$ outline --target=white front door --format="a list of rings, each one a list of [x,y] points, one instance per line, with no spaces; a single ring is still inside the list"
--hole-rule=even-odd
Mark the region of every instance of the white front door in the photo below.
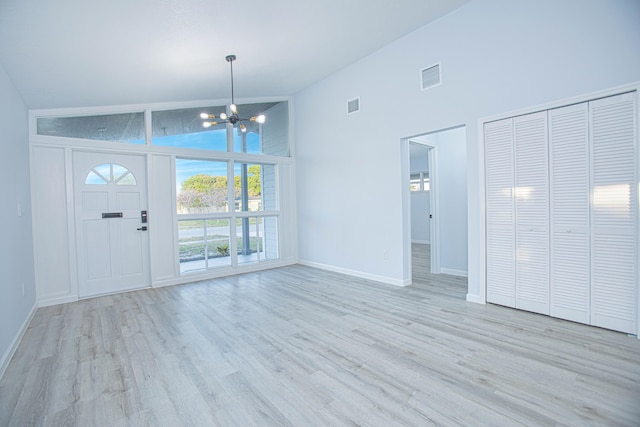
[[[146,171],[146,157],[134,155],[74,152],[73,158],[74,170],[74,191],[79,280],[79,297],[86,297],[148,287],[150,283],[149,276],[149,248],[147,226],[142,217],[147,210]]]

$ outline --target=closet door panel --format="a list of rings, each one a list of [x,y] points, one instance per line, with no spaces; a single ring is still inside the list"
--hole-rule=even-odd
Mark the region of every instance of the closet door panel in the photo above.
[[[590,323],[590,261],[589,214],[590,208],[588,116],[588,103],[549,110],[550,204],[550,314],[556,317],[584,323]]]
[[[518,231],[517,243],[516,266],[516,308],[543,314],[549,314],[549,284],[548,279],[549,275],[548,266],[549,262],[548,241],[548,234],[540,232]]]
[[[591,324],[628,333],[636,333],[635,321],[637,316],[635,311],[636,303],[635,285],[636,281],[635,256],[635,237],[628,235],[598,234],[593,237],[593,247],[594,255],[592,267],[592,274],[593,288],[591,294],[592,307],[591,318]]]
[[[515,250],[513,190],[514,186],[513,143],[513,132],[512,119],[507,119],[495,122],[486,123],[484,128],[485,146],[486,192],[486,264],[487,302],[515,307],[515,271],[514,264]]]
[[[551,315],[563,319],[590,324],[590,292],[589,239],[588,234],[576,234],[561,232],[554,237],[552,245],[551,280],[550,290],[551,294]]]
[[[636,230],[637,200],[636,157],[635,148],[636,134],[635,120],[636,115],[635,92],[606,98],[590,102],[590,127],[592,176],[592,245],[591,324],[630,333],[637,333],[637,264]]]
[[[515,143],[515,160],[516,164],[515,175],[516,221],[518,228],[524,228],[531,231],[548,232],[548,211],[549,207],[548,184],[548,158],[547,115],[546,111],[514,118]]]
[[[549,206],[548,173],[548,144],[547,113],[544,111],[514,118],[515,176],[515,192],[516,256],[515,268],[516,272],[516,308],[549,315]]]

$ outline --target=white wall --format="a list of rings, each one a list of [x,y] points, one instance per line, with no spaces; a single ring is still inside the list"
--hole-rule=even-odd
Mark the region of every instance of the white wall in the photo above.
[[[404,283],[401,187],[402,183],[400,139],[466,124],[469,294],[469,300],[480,300],[479,278],[481,254],[479,245],[480,217],[477,122],[479,118],[637,81],[640,77],[640,2],[633,0],[577,0],[553,1],[475,0],[450,14],[418,30],[297,94],[295,98],[299,258],[307,262],[378,278],[393,283]],[[419,90],[419,70],[441,61],[443,85],[424,91]],[[361,112],[349,116],[345,114],[345,101],[360,96]]]
[[[35,307],[36,296],[33,266],[33,250],[31,224],[31,207],[29,190],[28,119],[27,110],[20,96],[10,80],[3,67],[0,63],[0,144],[2,151],[0,158],[0,196],[2,200],[0,204],[0,271],[2,275],[0,290],[0,376],[1,376]],[[21,204],[22,216],[18,217],[18,204]],[[22,284],[26,295],[22,295]]]
[[[429,160],[428,156],[430,147],[428,146],[417,143],[413,143],[415,144],[410,144],[410,174],[416,174],[422,172],[428,174],[429,170]]]
[[[63,303],[77,300],[78,291],[75,268],[71,265],[75,265],[70,244],[69,229],[73,229],[73,216],[67,215],[70,208],[68,195],[72,195],[71,183],[67,182],[66,168],[69,166],[71,153],[61,147],[31,146],[31,187],[34,240],[35,279],[39,306]]]
[[[468,250],[467,208],[466,133],[464,127],[451,130],[436,133],[431,136],[438,151],[437,184],[437,192],[439,216],[438,222],[439,230],[440,268],[441,273],[467,276],[468,264],[467,254]]]

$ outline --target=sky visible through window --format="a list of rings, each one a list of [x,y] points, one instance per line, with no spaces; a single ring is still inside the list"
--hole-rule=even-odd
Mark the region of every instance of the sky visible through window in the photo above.
[[[153,145],[164,146],[168,146],[180,148],[189,148],[219,151],[227,151],[226,134],[226,129],[216,129],[216,130],[165,136],[153,136]],[[246,136],[247,144],[247,153],[260,154],[260,147],[259,136],[257,133],[247,132]],[[234,139],[234,152],[242,152],[241,145],[241,138],[236,136]]]
[[[155,136],[153,139],[153,145],[177,147],[178,148],[190,148],[210,150],[221,151],[226,151],[226,129],[218,129],[216,130],[192,133],[163,136]]]
[[[226,151],[226,129],[221,129],[212,131],[169,136],[163,137],[154,137],[153,144],[158,145],[186,148],[193,148],[220,151]],[[227,176],[227,163],[223,161],[195,160],[189,159],[176,159],[176,192],[179,193],[182,187],[183,182],[192,176],[200,174],[205,174],[213,176]],[[249,132],[247,135],[247,153],[256,154],[260,154],[259,139],[259,134]],[[236,152],[241,151],[240,147],[235,147]],[[236,137],[235,145],[238,142]]]

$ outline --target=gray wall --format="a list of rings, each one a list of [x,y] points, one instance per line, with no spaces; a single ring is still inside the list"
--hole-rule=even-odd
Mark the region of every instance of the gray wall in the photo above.
[[[0,145],[2,152],[0,159],[0,225],[0,271],[2,275],[1,283],[0,308],[0,375],[8,362],[8,357],[35,306],[36,299],[33,260],[33,250],[31,220],[31,206],[29,189],[28,124],[28,113],[23,101],[10,80],[2,64],[0,64]],[[21,207],[22,216],[18,216],[18,203]],[[24,297],[22,293],[22,284],[24,284]]]

